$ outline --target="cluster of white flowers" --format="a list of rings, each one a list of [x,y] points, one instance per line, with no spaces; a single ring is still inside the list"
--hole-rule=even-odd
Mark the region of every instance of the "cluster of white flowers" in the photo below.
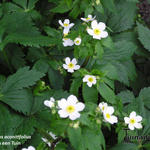
[[[80,45],[82,40],[81,39],[80,37],[75,38],[75,40],[74,41],[69,38],[67,38],[65,37],[69,34],[70,30],[74,25],[74,23],[70,23],[70,20],[69,19],[65,19],[63,23],[61,20],[58,21],[60,25],[64,28],[63,31],[64,36],[63,41],[63,43],[64,47],[71,46],[73,46],[75,44],[76,45]]]
[[[91,30],[88,26],[87,30],[88,34],[92,36],[93,36],[94,39],[98,39],[100,40],[102,38],[106,38],[108,36],[108,32],[105,31],[106,26],[105,23],[101,22],[98,23],[96,19],[95,21],[96,16],[92,17],[92,15],[88,15],[88,17],[86,18],[81,18],[81,20],[85,22],[90,22],[91,20]],[[67,38],[65,37],[69,34],[70,30],[74,25],[74,23],[70,23],[70,20],[69,19],[65,19],[63,23],[61,20],[58,21],[60,25],[64,28],[63,31],[64,36],[63,40],[63,44],[66,48],[68,46],[73,46],[74,44],[76,45],[80,45],[82,40],[80,37],[78,37],[73,40],[69,39],[71,38]]]
[[[67,117],[71,120],[77,120],[75,119],[80,118],[80,114],[79,112],[83,111],[85,107],[85,104],[81,102],[78,102],[77,97],[73,95],[70,95],[67,99],[63,98],[62,99],[58,101],[58,106],[55,107],[58,108],[58,113],[61,118],[67,118]],[[49,99],[54,101],[51,102],[53,103],[52,105],[50,101],[48,102],[48,100],[46,100],[44,101],[44,105],[48,106],[48,107],[52,108],[52,106],[54,106],[54,102],[55,102],[54,98],[51,98]],[[50,102],[50,106],[49,103]]]
[[[29,148],[22,148],[22,150],[37,150],[32,146],[27,147]]]
[[[108,104],[104,102],[101,102],[99,105],[99,107],[101,111],[103,114],[105,121],[106,121],[112,124],[117,123],[118,121],[117,117],[112,115],[114,112],[114,108],[112,106],[108,106]],[[135,111],[132,111],[129,116],[130,117],[124,117],[125,124],[128,124],[128,128],[131,130],[134,130],[135,128],[140,129],[142,128],[142,123],[141,125],[142,117],[138,115],[137,116]]]
[[[118,122],[118,121],[117,117],[113,115],[114,111],[114,108],[112,106],[108,106],[108,104],[103,102],[102,101],[99,105],[99,107],[101,111],[103,114],[105,121],[110,123],[113,124]]]

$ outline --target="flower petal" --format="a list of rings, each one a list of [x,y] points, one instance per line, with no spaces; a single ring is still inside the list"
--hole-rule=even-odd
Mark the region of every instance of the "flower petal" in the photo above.
[[[58,107],[62,109],[65,109],[67,105],[67,103],[66,99],[62,98],[62,99],[58,101]]]
[[[77,111],[81,111],[85,108],[85,104],[80,102],[75,105],[77,106],[75,106]]]
[[[70,69],[70,67],[67,71],[71,73],[75,72],[74,71],[74,69]]]
[[[135,125],[129,124],[128,126],[130,130],[134,130],[135,127],[133,126]]]
[[[65,111],[63,110],[59,110],[58,113],[59,114],[61,118],[66,118],[70,115]]]
[[[95,39],[99,39],[100,41],[101,37],[100,35],[93,35],[94,40]]]
[[[65,58],[65,63],[68,65],[70,62],[70,58],[68,57]]]
[[[93,37],[94,33],[92,29],[91,29],[87,29],[88,34],[92,35]]]
[[[142,121],[142,117],[140,116],[136,116],[136,121],[138,122]]]
[[[105,30],[106,26],[105,23],[101,22],[99,22],[98,27],[100,30]]]
[[[118,122],[118,118],[116,116],[112,115],[110,119],[112,124],[117,123]]]
[[[106,38],[108,36],[108,32],[104,31],[101,31],[100,37],[101,35],[102,38]]]
[[[30,146],[29,145],[28,150],[34,150],[36,149],[32,146]]]
[[[106,110],[105,109],[104,113],[109,113],[111,116],[114,112],[114,108],[112,106],[108,106]]]
[[[141,129],[142,127],[141,123],[135,123],[134,125],[137,129]]]
[[[74,23],[70,23],[72,24],[69,24],[69,28],[72,28],[74,25]]]
[[[96,28],[97,28],[98,24],[96,20],[93,20],[91,24],[91,25],[93,29]]]
[[[91,82],[87,82],[87,85],[90,87],[92,87],[92,83]]]
[[[64,24],[69,24],[70,22],[70,20],[69,19],[65,19],[64,22]]]
[[[67,99],[67,103],[73,105],[77,103],[78,101],[76,96],[72,95],[70,95]]]
[[[126,124],[129,124],[130,120],[130,118],[128,117],[124,117],[124,120]]]
[[[80,66],[78,65],[76,65],[74,69],[76,70],[80,69]]]
[[[77,62],[76,58],[74,58],[73,57],[72,62],[75,66],[77,63]]]
[[[66,69],[68,69],[68,65],[64,64],[63,63],[63,68]]]
[[[70,28],[64,28],[63,30],[63,34],[68,34],[70,30]]]
[[[61,26],[64,27],[64,25],[60,19],[59,21],[58,21]]]
[[[80,118],[80,113],[76,112],[75,113],[71,113],[69,116],[70,119],[73,120],[77,120],[75,119]]]
[[[136,116],[136,112],[134,111],[132,112],[131,112],[129,117],[131,118],[135,118]]]

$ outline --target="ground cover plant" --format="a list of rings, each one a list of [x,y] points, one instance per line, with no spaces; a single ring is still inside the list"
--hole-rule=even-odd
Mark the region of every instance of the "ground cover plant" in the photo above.
[[[0,3],[0,86],[0,150],[150,150],[150,58],[150,0],[44,0],[2,0]]]

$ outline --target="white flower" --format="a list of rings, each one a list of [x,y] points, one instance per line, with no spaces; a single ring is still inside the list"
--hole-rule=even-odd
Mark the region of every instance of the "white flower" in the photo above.
[[[114,108],[111,106],[109,106],[105,109],[104,110],[103,115],[106,122],[108,122],[112,124],[119,122],[118,121],[117,117],[111,114],[115,113],[114,112]]]
[[[81,68],[80,67],[79,65],[75,65],[77,64],[77,60],[74,58],[73,57],[72,62],[68,56],[66,59],[65,57],[65,63],[67,64],[63,64],[63,68],[67,70],[68,72],[72,73],[75,71],[73,70],[77,70]]]
[[[75,45],[80,45],[81,43],[81,37],[80,39],[79,37],[74,40]]]
[[[97,23],[97,21],[95,20],[93,21],[92,21],[91,25],[92,29],[87,29],[87,32],[92,36],[93,36],[94,39],[99,39],[100,40],[102,38],[106,38],[108,35],[109,34],[105,31],[104,31],[106,27],[106,25],[102,22]]]
[[[49,140],[48,142],[48,139],[42,137],[41,139],[50,147],[51,147],[51,144]],[[55,140],[57,138],[56,135],[51,132],[49,132],[49,135]]]
[[[83,77],[83,82],[87,82],[87,85],[90,87],[92,87],[93,84],[96,84],[96,77],[92,75],[85,75],[84,79]]]
[[[74,43],[71,39],[67,38],[63,38],[63,43],[64,47],[71,46],[75,45],[74,44]]]
[[[44,101],[44,105],[51,108],[55,106],[55,100],[52,96],[50,99],[51,100],[46,100]]]
[[[86,18],[82,18],[80,19],[86,22],[93,21],[94,20],[96,16],[92,17],[92,15],[88,15],[88,17]]]
[[[36,149],[32,146],[27,147],[29,148],[24,148],[21,150],[34,150]]]
[[[102,103],[99,103],[99,107],[102,112],[104,112],[105,108],[106,110],[108,106],[108,104],[104,102],[100,102]]]
[[[73,120],[77,120],[75,119],[80,118],[80,114],[79,112],[83,110],[85,107],[85,105],[77,100],[76,96],[72,95],[71,95],[66,99],[68,100],[64,99],[64,98],[59,101],[58,100],[58,105],[60,109],[58,112],[58,114],[59,114],[61,118],[65,118],[69,117],[69,119]]]
[[[135,113],[134,111],[130,113],[129,117],[124,117],[124,120],[127,125],[128,123],[128,126],[130,130],[134,130],[134,128],[140,129],[141,127],[142,129],[141,120],[142,122],[142,117],[138,115],[136,115],[136,111]]]
[[[66,34],[69,32],[70,28],[72,28],[74,25],[74,23],[70,23],[70,20],[69,19],[65,19],[63,23],[61,20],[58,21],[61,26],[64,27],[63,33]]]

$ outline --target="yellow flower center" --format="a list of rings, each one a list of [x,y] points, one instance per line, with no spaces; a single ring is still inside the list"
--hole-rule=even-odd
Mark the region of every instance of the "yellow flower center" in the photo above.
[[[66,23],[65,24],[64,22],[64,26],[67,27],[70,25]]]
[[[65,37],[69,34],[67,33],[65,34],[64,32],[64,37]]]
[[[93,82],[94,79],[91,77],[89,78],[88,79],[89,82]]]
[[[101,31],[97,28],[95,29],[94,30],[94,34],[96,35],[100,35]]]
[[[90,20],[92,18],[87,17],[89,18],[86,18],[86,20]]]
[[[102,109],[103,110],[106,108],[103,106]]]
[[[75,111],[75,107],[71,105],[69,105],[66,109],[67,112],[69,113],[73,113]]]
[[[74,68],[74,64],[73,63],[69,63],[68,66],[69,70],[70,69]]]
[[[135,123],[135,119],[130,119],[130,123],[133,124]]]
[[[110,114],[107,113],[106,116],[106,118],[110,119]]]
[[[78,44],[81,42],[78,40],[75,42]]]

